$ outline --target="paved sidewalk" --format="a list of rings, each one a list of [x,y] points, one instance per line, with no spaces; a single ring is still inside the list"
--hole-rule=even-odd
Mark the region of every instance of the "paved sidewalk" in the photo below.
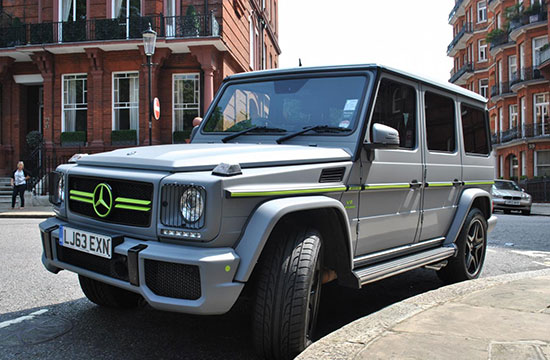
[[[550,269],[538,271],[506,275],[465,282],[441,288],[400,302],[352,323],[319,340],[297,357],[297,359],[409,359],[528,360],[550,360]]]
[[[532,215],[541,215],[550,216],[550,203],[534,203],[533,202],[531,211]]]
[[[30,206],[23,209],[16,208],[12,210],[13,209],[0,209],[0,219],[3,218],[46,218],[51,217],[55,215],[53,211],[51,206]]]

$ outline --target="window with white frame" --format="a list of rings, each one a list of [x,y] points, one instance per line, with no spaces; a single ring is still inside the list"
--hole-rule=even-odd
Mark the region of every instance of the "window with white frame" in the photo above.
[[[173,131],[188,131],[192,130],[192,123],[194,118],[200,116],[200,76],[197,72],[192,74],[173,74]]]
[[[139,122],[139,72],[130,72],[126,73],[113,73],[113,130],[127,130],[132,129],[137,130]]]
[[[479,82],[480,95],[481,95],[486,98],[488,97],[488,79],[480,79]]]
[[[514,105],[509,105],[509,129],[513,129],[517,127],[518,125],[518,105],[516,104],[512,104]]]
[[[63,105],[62,103],[63,113],[62,130],[63,132],[86,131],[87,127],[87,74],[69,74],[67,75],[63,75]]]
[[[535,38],[531,41],[533,41],[532,48],[533,46],[533,62],[534,66],[539,66],[541,62],[540,61],[540,57],[541,49],[548,44],[548,38],[549,37],[545,36],[543,37]]]
[[[518,75],[517,69],[518,71],[517,64],[517,56],[515,55],[508,57],[508,62],[509,76],[508,78],[510,82],[514,81],[517,79]]]
[[[477,22],[479,23],[488,21],[487,20],[487,2],[485,1],[481,1],[477,3]]]
[[[535,166],[534,168],[535,176],[550,176],[550,151],[546,150],[547,151],[536,151],[535,154]]]
[[[485,39],[482,39],[478,41],[478,62],[488,61],[487,60],[487,44]]]
[[[254,53],[255,49],[254,44],[255,40],[254,35],[254,27],[253,20],[251,16],[250,15],[248,19],[249,21],[249,60],[250,66],[253,70],[254,68],[254,61],[255,61],[254,57]]]
[[[59,4],[60,6],[60,20],[64,22],[73,22],[87,19],[86,18],[86,6],[87,0],[60,0]]]
[[[549,118],[550,108],[550,93],[543,93],[539,94],[534,94],[534,109],[535,107],[534,116],[534,122],[536,125],[536,135],[546,135],[550,134],[550,122]]]

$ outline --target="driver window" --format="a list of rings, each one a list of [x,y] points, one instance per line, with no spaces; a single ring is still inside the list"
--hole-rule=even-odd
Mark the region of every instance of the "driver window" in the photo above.
[[[413,149],[416,145],[416,126],[417,122],[416,113],[416,92],[414,87],[406,85],[387,79],[382,79],[380,84],[371,124],[377,123],[389,126],[393,128],[399,132],[401,148]]]

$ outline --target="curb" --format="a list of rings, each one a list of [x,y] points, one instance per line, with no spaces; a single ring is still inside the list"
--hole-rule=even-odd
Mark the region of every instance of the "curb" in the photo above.
[[[536,271],[502,275],[458,283],[427,292],[391,305],[379,311],[357,320],[326,336],[314,343],[298,356],[295,360],[314,359],[323,359],[330,360],[354,358],[371,343],[396,325],[422,312],[443,304],[449,301],[468,295],[474,292],[489,289],[496,286],[523,279],[550,275],[550,268]]]

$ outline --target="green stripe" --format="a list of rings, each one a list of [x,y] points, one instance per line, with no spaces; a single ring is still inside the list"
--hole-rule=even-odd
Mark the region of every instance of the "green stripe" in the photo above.
[[[398,184],[378,185],[371,185],[365,184],[364,187],[365,190],[369,190],[386,189],[397,189],[410,188],[410,185],[408,184]]]
[[[86,203],[93,204],[93,199],[86,198],[75,196],[70,196],[70,200],[72,200]]]
[[[308,189],[285,190],[281,191],[270,191],[248,192],[230,192],[230,197],[246,197],[269,196],[285,195],[308,194],[314,193],[335,192],[346,191],[348,187],[336,187],[332,188]]]
[[[130,205],[118,204],[116,204],[115,207],[116,208],[131,210],[147,212],[148,211],[150,211],[150,207],[146,207]]]
[[[77,195],[77,196],[93,198],[93,193],[91,193],[75,190],[70,190],[70,194],[73,195]]]
[[[453,183],[430,183],[429,182],[428,187],[452,187],[453,185]]]
[[[117,197],[115,200],[115,202],[120,202],[129,204],[140,205],[146,205],[146,206],[151,204],[151,201],[145,200],[134,199],[121,197]]]
[[[470,182],[465,182],[465,185],[493,185],[494,183],[494,181],[474,181]]]
[[[360,191],[362,190],[362,186],[349,186],[348,189],[348,191]]]

